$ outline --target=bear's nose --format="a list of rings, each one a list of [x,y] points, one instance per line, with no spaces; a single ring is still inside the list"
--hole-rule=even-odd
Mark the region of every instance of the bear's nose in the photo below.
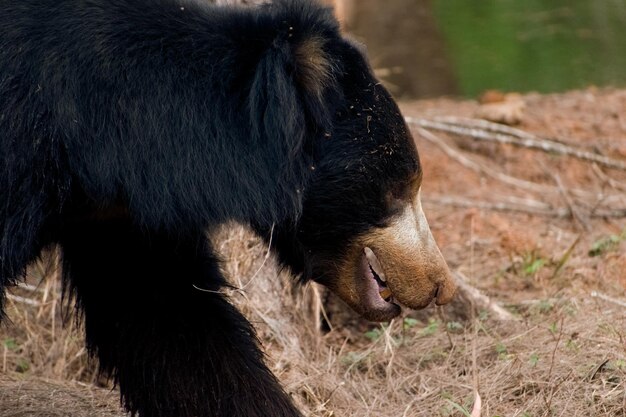
[[[442,281],[438,284],[436,292],[436,305],[442,305],[447,304],[453,300],[456,290],[456,285],[453,277],[449,270],[445,270],[445,275]]]

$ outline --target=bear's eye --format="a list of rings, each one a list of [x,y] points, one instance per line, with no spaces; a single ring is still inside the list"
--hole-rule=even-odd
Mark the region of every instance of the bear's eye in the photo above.
[[[403,211],[403,210],[406,205],[406,200],[404,195],[405,193],[399,190],[392,190],[387,193],[385,197],[386,206],[390,216],[397,214]]]
[[[421,171],[416,174],[405,181],[398,181],[386,194],[385,198],[387,207],[391,214],[402,211],[406,205],[408,203],[413,200],[414,197],[417,193],[421,185],[422,177]]]
[[[389,198],[397,199],[399,200],[410,201],[419,188],[421,181],[421,176],[414,176],[406,180],[402,180],[395,183],[391,188],[389,192]]]

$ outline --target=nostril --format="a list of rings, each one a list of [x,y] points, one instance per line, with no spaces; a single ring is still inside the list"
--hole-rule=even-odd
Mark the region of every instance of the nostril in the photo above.
[[[441,284],[437,284],[437,285],[434,291],[433,298],[437,298],[439,295],[441,287]]]
[[[437,287],[435,291],[436,297],[436,304],[441,305],[446,304],[452,301],[456,292],[456,286],[454,280],[452,276],[448,276],[443,282],[438,283]]]

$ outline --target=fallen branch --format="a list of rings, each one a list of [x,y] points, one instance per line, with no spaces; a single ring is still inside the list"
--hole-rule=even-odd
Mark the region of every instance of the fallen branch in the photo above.
[[[503,183],[510,185],[529,191],[544,193],[558,193],[557,187],[539,184],[510,176],[497,171],[466,156],[452,146],[446,143],[445,141],[424,128],[418,126],[416,128],[420,136],[439,147],[447,155],[462,165],[479,173],[487,175]]]
[[[541,184],[510,176],[470,158],[454,147],[447,143],[444,139],[421,127],[415,126],[416,130],[421,137],[435,145],[451,158],[465,167],[479,173],[490,177],[505,184],[514,186],[523,190],[544,194],[548,193],[553,194],[561,193],[563,191],[556,186]],[[597,200],[605,200],[609,198],[621,197],[621,195],[610,195],[606,196],[601,193],[591,193],[587,191],[575,188],[570,188],[566,191],[571,194],[586,201]],[[601,169],[595,164],[591,164],[596,170]],[[613,189],[620,189],[614,186]],[[610,179],[611,181],[616,182],[615,180]],[[623,188],[626,192],[626,187]]]
[[[469,137],[476,139],[500,143],[541,150],[545,152],[553,153],[575,157],[579,159],[597,163],[607,167],[626,171],[626,162],[596,154],[554,141],[538,137],[523,131],[516,129],[481,120],[470,123],[457,121],[456,124],[445,120],[447,119],[430,120],[411,117],[404,117],[407,123],[416,125],[426,129],[432,129]]]
[[[571,216],[571,211],[567,208],[552,208],[547,204],[532,200],[524,200],[529,203],[523,204],[519,203],[499,202],[488,202],[473,200],[469,200],[451,197],[431,197],[422,199],[427,204],[450,206],[462,208],[474,208],[488,210],[499,211],[516,212],[560,218],[566,218]],[[588,215],[593,218],[622,218],[626,217],[626,209],[598,209]]]
[[[626,301],[623,301],[609,296],[602,293],[596,291],[592,291],[591,293],[591,297],[598,298],[603,300],[626,308]]]
[[[441,197],[422,197],[425,204],[430,204],[457,207],[460,208],[473,208],[496,211],[516,212],[553,217],[567,217],[571,214],[568,209],[553,209],[548,204],[528,199],[529,203],[525,204],[505,202],[490,202],[458,198],[454,197],[443,196]]]
[[[506,125],[477,118],[472,118],[449,116],[442,116],[432,119],[438,122],[461,126],[469,126],[486,130],[491,132],[500,133],[520,138],[521,139],[535,139],[536,136],[520,129],[510,127]]]
[[[484,310],[489,312],[492,318],[502,321],[516,320],[516,317],[498,304],[492,301],[489,297],[485,295],[478,289],[469,284],[469,281],[465,275],[457,271],[454,275],[457,286],[456,302],[463,306],[465,309],[472,308],[478,311]]]

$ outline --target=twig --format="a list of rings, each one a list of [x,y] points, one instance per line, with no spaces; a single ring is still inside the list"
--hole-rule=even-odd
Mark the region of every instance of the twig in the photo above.
[[[578,208],[570,197],[558,173],[550,173],[554,179],[557,184],[563,198],[568,207],[572,217],[585,231],[591,230],[591,226],[586,218],[580,212]]]
[[[271,254],[271,248],[273,237],[273,235],[275,224],[272,224],[270,232],[270,236],[266,253],[261,264],[252,276],[242,287],[241,284],[239,290],[241,291],[245,291],[249,284],[254,280],[265,265]]]
[[[513,320],[516,318],[512,314],[493,301],[488,297],[482,293],[476,288],[470,285],[465,275],[458,271],[454,273],[457,286],[457,296],[464,305],[473,305],[475,310],[486,310],[493,314],[494,318],[503,321]]]
[[[626,302],[609,296],[602,293],[596,291],[592,291],[591,293],[591,297],[598,298],[599,298],[605,301],[618,305],[622,307],[626,307]]]
[[[462,165],[477,172],[485,174],[501,182],[521,188],[530,191],[545,193],[554,193],[559,191],[555,187],[544,185],[516,178],[497,171],[485,165],[479,163],[469,158],[434,134],[425,129],[417,126],[416,129],[423,138],[436,145],[450,157],[458,162]]]
[[[481,417],[482,401],[478,391],[477,388],[474,392],[474,404],[471,413],[470,417]]]
[[[321,285],[314,282],[312,282],[309,287],[312,291],[313,303],[312,301],[313,306],[311,307],[315,322],[315,330],[319,332],[322,330],[321,320],[322,316],[330,330],[331,331],[335,330],[326,311],[322,298],[321,291],[323,291]]]
[[[562,337],[563,333],[563,328],[565,316],[564,315],[561,319],[559,333],[552,353],[550,365],[547,378],[547,381],[551,381],[557,349]],[[551,405],[554,394],[556,389],[560,384],[555,385],[551,384],[549,392],[549,398],[545,399],[547,411],[550,413]]]
[[[554,186],[541,184],[507,175],[475,160],[470,158],[440,137],[425,129],[418,126],[413,126],[421,137],[437,146],[447,155],[465,167],[481,174],[483,174],[503,183],[525,190],[544,194],[551,193],[560,193],[559,188]],[[587,200],[623,197],[619,194],[610,196],[604,196],[603,193],[591,193],[585,190],[574,188],[569,188],[568,192],[577,197]],[[600,172],[611,186],[618,191],[622,190],[626,192],[626,186],[608,177],[605,173]],[[600,170],[596,163],[591,165],[595,169]]]
[[[471,137],[475,139],[488,141],[540,150],[547,152],[575,157],[579,159],[597,163],[607,167],[626,171],[626,163],[622,161],[596,154],[554,141],[542,138],[506,126],[506,134],[503,126],[499,126],[497,130],[492,127],[493,123],[481,121],[481,123],[489,123],[489,129],[469,123],[462,124],[416,118],[412,117],[405,117],[407,123],[417,125],[427,129],[432,129]],[[514,130],[516,134],[509,132]]]
[[[590,376],[588,379],[589,381],[593,381],[598,373],[606,366],[606,364],[610,362],[610,359],[605,359],[594,371]]]
[[[440,116],[434,118],[435,121],[454,125],[465,126],[471,126],[493,132],[505,134],[523,139],[532,138],[536,137],[534,135],[525,131],[499,123],[495,123],[484,119],[452,116]]]
[[[20,282],[15,285],[19,288],[32,292],[41,292],[44,290],[33,285],[21,282]]]
[[[436,309],[437,314],[442,323],[446,323],[448,321],[446,317],[444,312],[444,308],[440,306],[439,305]],[[447,325],[444,328],[449,344],[449,348],[451,351],[454,347],[454,343],[450,334],[450,331]],[[404,332],[404,325],[403,327],[403,334]]]
[[[546,298],[544,299],[530,299],[520,300],[513,302],[505,304],[508,307],[530,306],[534,306],[534,305],[547,303],[550,304],[556,304],[562,302],[563,300],[559,298]]]
[[[273,237],[274,227],[273,223],[270,232],[270,237],[266,253],[261,264],[252,276],[248,280],[245,284],[241,285],[241,281],[238,276],[239,287],[229,285],[227,288],[231,291],[226,291],[222,289],[216,290],[212,290],[204,288],[199,287],[193,283],[192,286],[193,288],[202,292],[225,295],[229,297],[231,293],[238,293],[247,298],[245,291],[249,284],[254,280],[265,265],[271,254],[271,248]]]
[[[565,209],[553,209],[543,203],[534,201],[529,204],[525,204],[502,202],[489,202],[465,199],[446,196],[433,197],[423,198],[424,203],[429,204],[442,205],[463,208],[473,208],[500,211],[509,211],[527,213],[537,215],[542,215],[554,217],[565,217],[569,216],[569,210]]]
[[[449,197],[431,197],[429,198],[423,198],[424,203],[428,203],[438,205],[444,205],[463,208],[473,208],[498,211],[508,211],[517,212],[561,218],[566,218],[570,216],[570,209],[562,208],[551,209],[549,205],[541,206],[542,203],[532,200],[528,200],[532,204],[526,204],[502,202],[485,202]],[[591,213],[590,217],[595,218],[622,218],[626,217],[626,209],[602,209]]]
[[[479,393],[480,389],[480,382],[477,363],[477,357],[476,346],[478,338],[477,335],[477,331],[478,327],[474,325],[474,336],[472,339],[472,383],[474,390],[474,402],[470,417],[481,417],[482,400]]]
[[[626,191],[626,184],[619,182],[605,174],[596,163],[592,164],[592,169],[597,176],[604,182],[608,184],[611,187],[617,190],[622,191]]]
[[[581,240],[582,236],[581,232],[574,241],[568,248],[563,255],[559,260],[555,269],[552,275],[551,279],[555,279],[566,263],[569,259],[575,248]]]
[[[11,294],[6,294],[7,299],[11,300],[11,301],[28,305],[38,307],[42,304],[41,303],[32,299],[19,296]]]

